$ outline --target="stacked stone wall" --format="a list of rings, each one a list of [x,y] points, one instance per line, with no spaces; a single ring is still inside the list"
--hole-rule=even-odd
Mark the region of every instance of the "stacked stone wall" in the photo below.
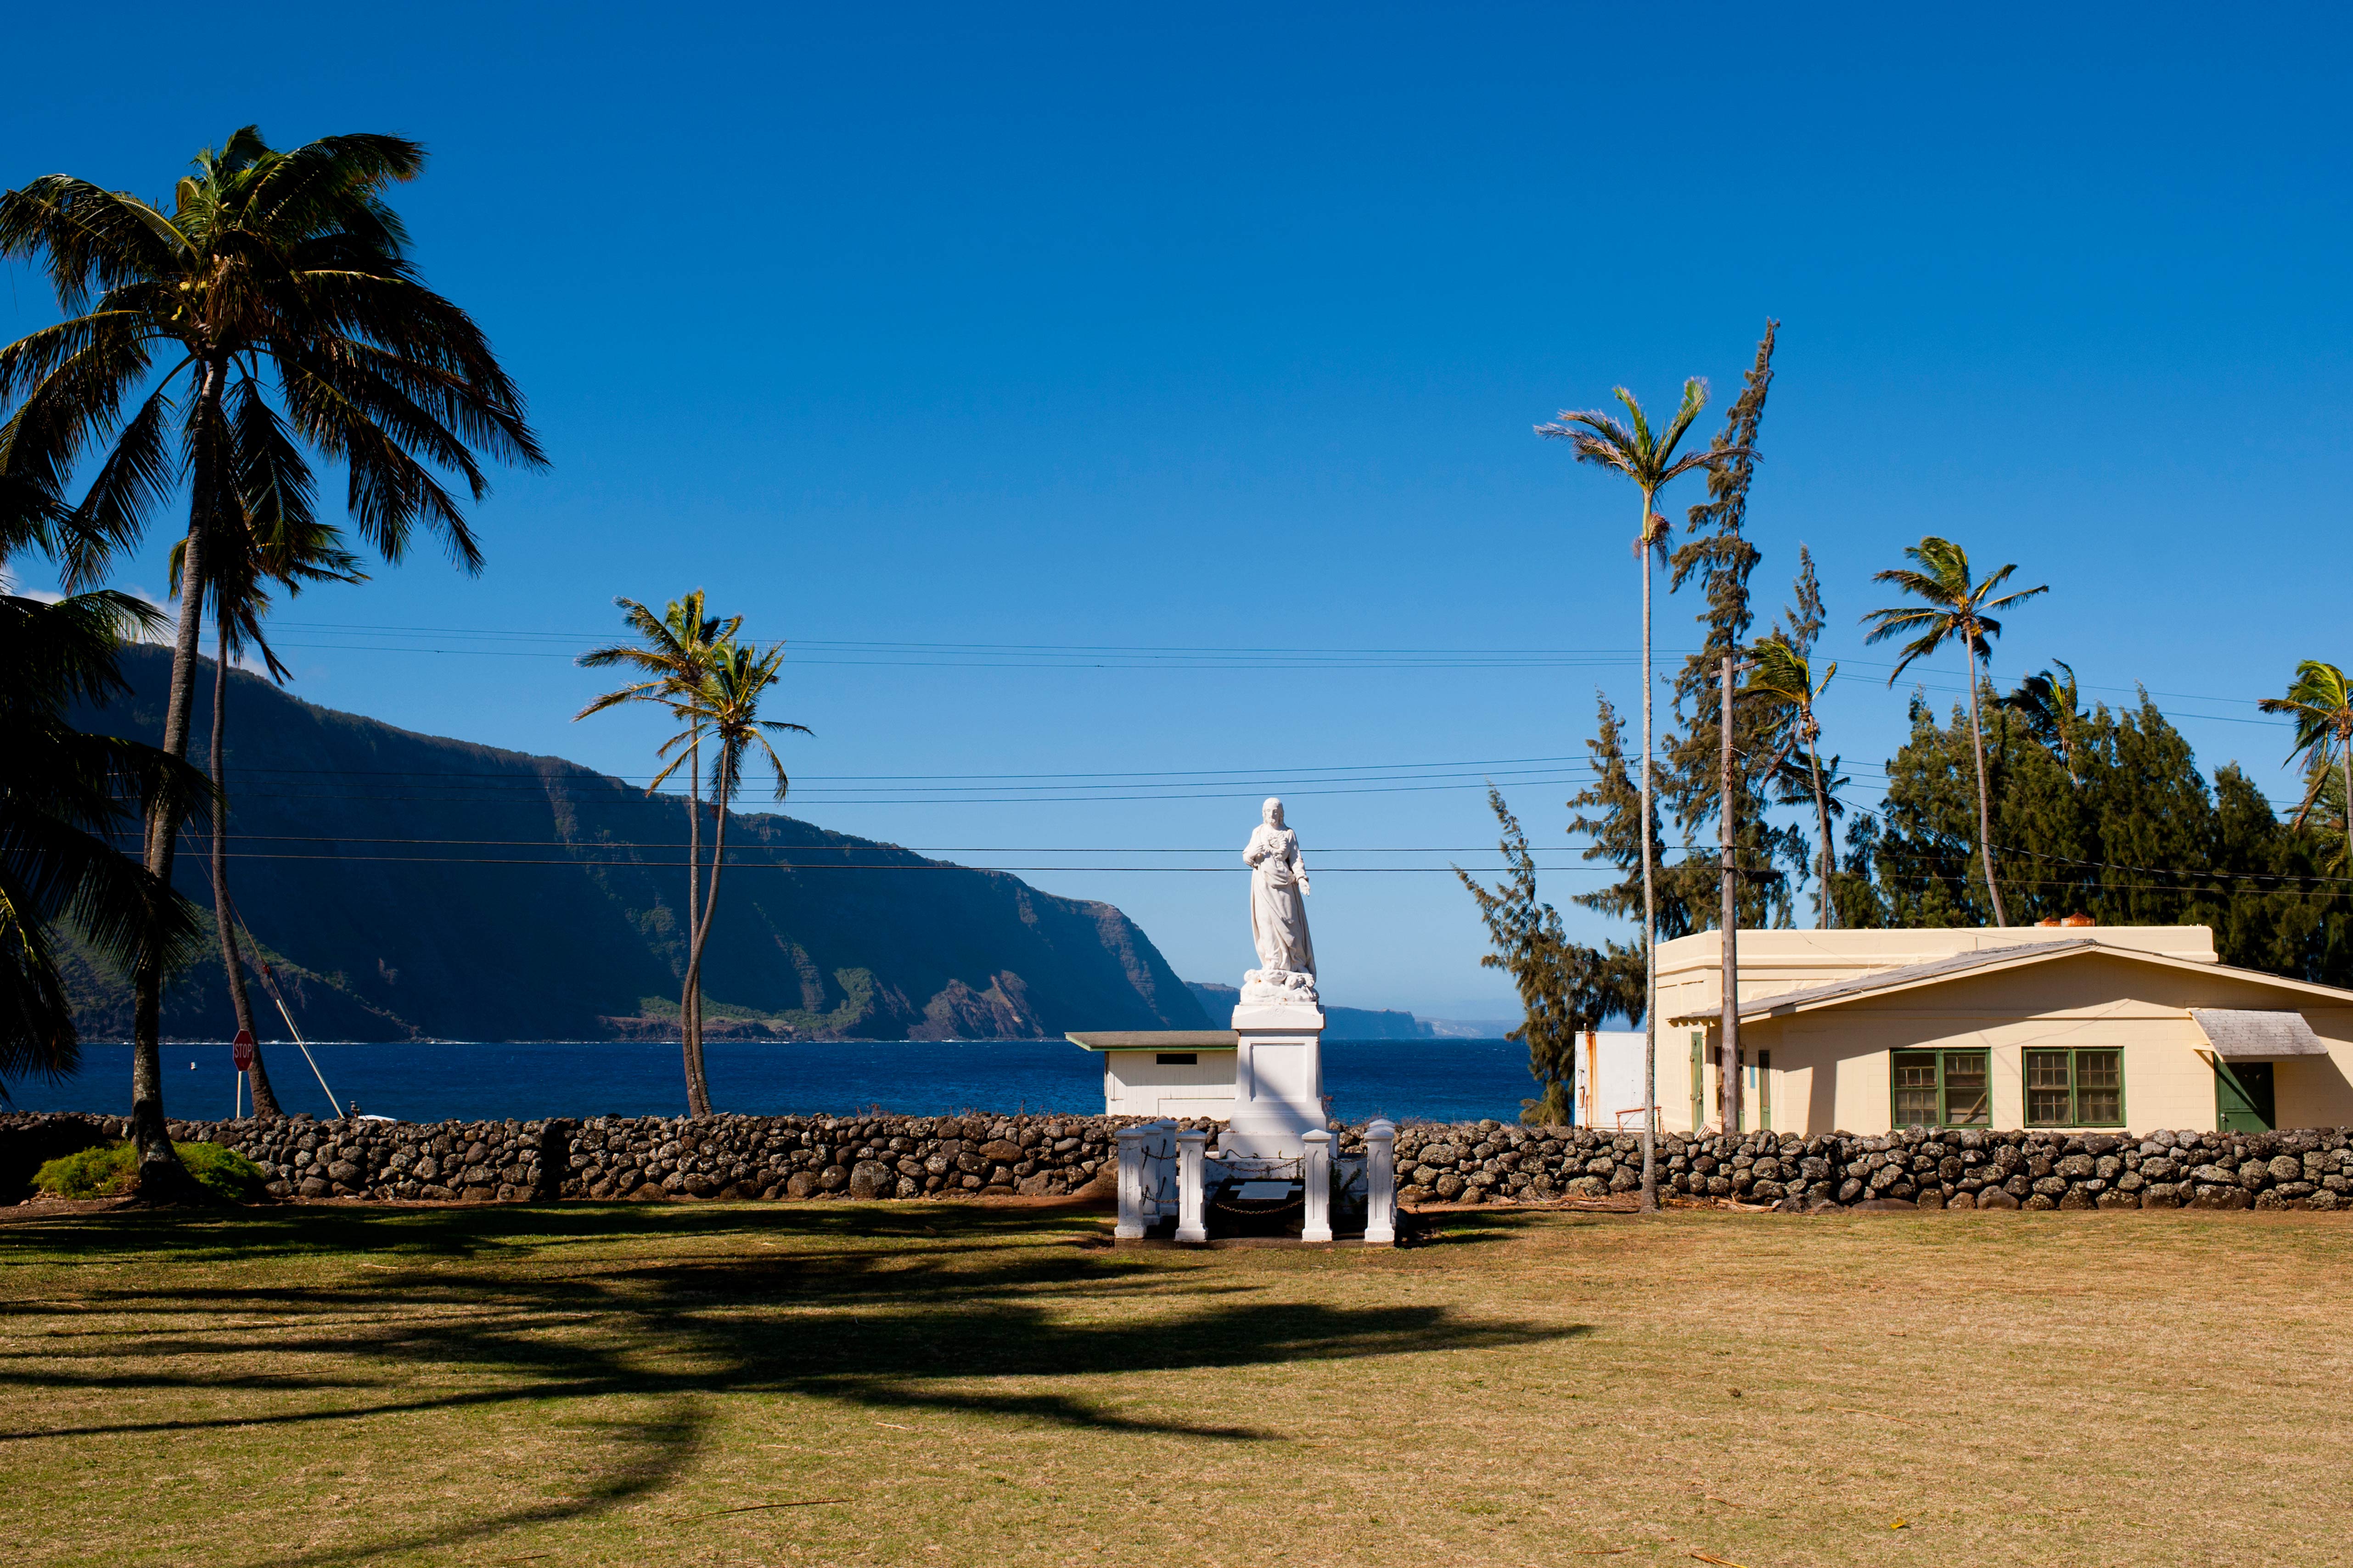
[[[609,1117],[575,1121],[419,1123],[349,1120],[323,1122],[309,1119],[168,1123],[175,1141],[209,1142],[236,1150],[264,1168],[273,1196],[455,1201],[641,1198],[923,1197],[1002,1192],[1047,1196],[1078,1191],[1116,1162],[1115,1130],[1131,1119],[974,1115],[955,1117],[715,1117],[702,1120]],[[37,1140],[46,1158],[129,1135],[121,1117],[0,1115],[0,1148]]]
[[[979,1115],[926,1118],[881,1116],[630,1118],[424,1124],[369,1121],[171,1122],[173,1137],[229,1146],[262,1166],[280,1197],[435,1201],[692,1198],[913,1198],[1112,1191],[1117,1129],[1134,1119]],[[2147,1134],[1915,1130],[1878,1136],[1753,1133],[1736,1138],[1662,1134],[1657,1151],[1662,1196],[1800,1209],[1872,1205],[2052,1209],[2203,1207],[2337,1209],[2353,1205],[2353,1139],[2344,1128],[2242,1133],[2160,1131]],[[1640,1188],[1641,1137],[1611,1129],[1539,1127],[1488,1121],[1400,1126],[1396,1145],[1400,1197],[1408,1204],[1549,1203],[1626,1196]],[[119,1117],[0,1115],[0,1173],[128,1134]],[[1342,1156],[1363,1152],[1363,1128],[1340,1131]]]
[[[1923,1208],[2340,1208],[2353,1190],[2353,1141],[2345,1128],[2253,1133],[2158,1131],[2147,1134],[1916,1129],[1878,1136],[1751,1133],[1738,1138],[1662,1134],[1657,1150],[1661,1194],[1792,1208],[1902,1204]],[[1641,1160],[1639,1133],[1594,1129],[1530,1128],[1488,1121],[1451,1126],[1409,1126],[1399,1131],[1398,1159],[1401,1195],[1409,1202],[1548,1201],[1628,1194],[1639,1189]]]

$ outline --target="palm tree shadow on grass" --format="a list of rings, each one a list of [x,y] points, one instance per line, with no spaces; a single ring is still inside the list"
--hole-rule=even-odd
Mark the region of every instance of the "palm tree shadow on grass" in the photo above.
[[[1282,1442],[1282,1433],[1111,1408],[1083,1390],[1034,1386],[1053,1380],[1501,1348],[1577,1336],[1584,1327],[1470,1320],[1438,1305],[1351,1307],[1267,1300],[1251,1279],[1219,1278],[1216,1259],[1170,1262],[1071,1245],[1039,1247],[1072,1218],[1018,1210],[584,1210],[341,1211],[176,1226],[133,1215],[39,1238],[111,1255],[166,1242],[255,1258],[344,1250],[384,1260],[364,1282],[307,1288],[216,1283],[157,1296],[121,1290],[75,1290],[80,1310],[171,1321],[109,1349],[106,1368],[50,1370],[0,1358],[0,1388],[56,1393],[104,1389],[120,1400],[195,1387],[316,1395],[292,1411],[0,1434],[0,1453],[20,1442],[281,1426],[324,1430],[371,1417],[529,1405],[550,1423],[593,1423],[610,1457],[568,1497],[389,1542],[272,1558],[304,1564],[382,1560],[605,1511],[662,1489],[705,1441],[717,1403],[733,1395],[797,1395],[876,1411],[956,1415],[1225,1444]],[[323,1361],[340,1371],[224,1377],[211,1365],[237,1327],[263,1317],[321,1320],[266,1340],[280,1365]],[[639,1240],[654,1226],[694,1244],[675,1264],[521,1249],[552,1233]],[[873,1237],[925,1234],[949,1242],[904,1251],[873,1247]],[[618,1419],[581,1401],[647,1401],[644,1415]],[[477,1272],[438,1265],[497,1253],[512,1264]],[[761,1246],[789,1234],[790,1250]]]

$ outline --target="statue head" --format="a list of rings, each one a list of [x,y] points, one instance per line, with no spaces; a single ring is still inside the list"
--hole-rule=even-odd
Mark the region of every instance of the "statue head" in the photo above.
[[[1276,797],[1270,797],[1262,803],[1262,819],[1266,826],[1280,830],[1284,826],[1284,809],[1282,801]]]

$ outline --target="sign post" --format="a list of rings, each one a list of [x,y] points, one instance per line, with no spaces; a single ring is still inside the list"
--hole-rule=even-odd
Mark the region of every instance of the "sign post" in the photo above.
[[[250,1031],[239,1029],[232,1045],[232,1059],[237,1070],[234,1119],[241,1119],[243,1096],[246,1077],[252,1066],[255,1055],[255,1042]]]

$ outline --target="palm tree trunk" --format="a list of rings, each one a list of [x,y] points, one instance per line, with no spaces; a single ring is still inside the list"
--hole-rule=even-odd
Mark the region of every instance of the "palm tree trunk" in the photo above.
[[[1655,906],[1654,876],[1651,828],[1651,812],[1653,721],[1651,658],[1652,604],[1651,524],[1652,495],[1648,488],[1641,491],[1642,518],[1637,550],[1642,578],[1642,738],[1640,798],[1641,857],[1644,910],[1645,1012],[1644,1104],[1640,1212],[1655,1213],[1658,1207],[1656,1156],[1656,1042]]]
[[[283,1115],[269,1080],[242,970],[227,889],[226,832],[227,822],[224,749],[227,680],[229,666],[228,634],[225,621],[217,622],[216,671],[209,743],[209,771],[217,796],[210,842],[210,867],[216,927],[228,988],[238,1032],[254,1042],[248,1076],[256,1117],[274,1120]]]
[[[721,877],[725,831],[724,792],[714,788],[713,852],[705,905],[692,936],[686,986],[689,996],[698,995],[703,953],[713,922]],[[700,1118],[712,1114],[702,1057],[698,1005],[696,1026],[685,1056],[691,1115]]]
[[[1832,880],[1835,866],[1830,817],[1816,741],[1809,737],[1809,758],[1822,842],[1822,904],[1820,929],[1838,929],[1839,921]]]
[[[181,561],[181,598],[162,742],[168,754],[185,760],[187,752],[206,578],[206,556],[217,463],[216,442],[226,367],[216,362],[206,365],[197,387],[190,523]],[[163,1111],[160,1061],[160,1010],[165,974],[152,944],[143,952],[134,974],[132,1138],[140,1154],[140,1193],[152,1201],[187,1199],[201,1193],[172,1147]],[[167,890],[171,882],[178,826],[185,814],[185,805],[167,788],[149,806],[144,842],[144,867]]]
[[[690,748],[690,827],[689,898],[685,910],[690,944],[690,974],[684,983],[681,997],[681,1046],[685,1074],[690,1087],[690,1105],[700,1092],[707,1101],[707,1088],[703,1086],[699,984],[693,974],[691,963],[694,936],[700,915],[699,879],[700,857],[699,729]]]
[[[1969,707],[1978,786],[1981,858],[1996,927],[2007,926],[2006,914],[1996,880],[1990,848],[1989,799],[1979,713],[1978,673],[1974,633],[1965,633],[1968,658],[1967,677],[1969,682]]]
[[[2344,731],[2337,731],[2337,754],[2343,758],[2346,768],[2346,869],[2353,869],[2353,738],[2348,738]]]

